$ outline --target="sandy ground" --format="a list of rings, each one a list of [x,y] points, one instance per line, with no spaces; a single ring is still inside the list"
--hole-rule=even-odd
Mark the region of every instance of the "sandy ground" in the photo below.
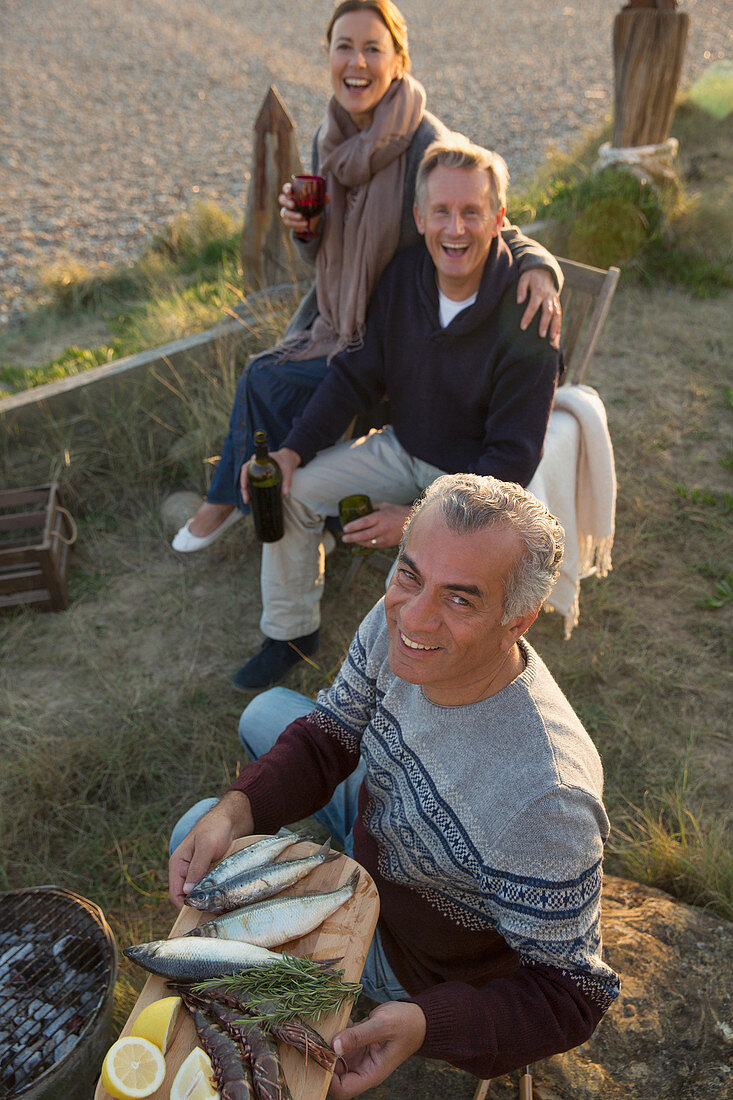
[[[274,82],[294,117],[303,159],[308,160],[312,134],[322,114],[329,89],[321,38],[331,8],[328,0],[315,5],[269,0],[220,0],[214,5],[201,0],[130,0],[122,6],[96,0],[2,0],[0,36],[0,323],[19,318],[30,300],[40,268],[70,256],[86,264],[116,263],[137,255],[151,232],[200,199],[211,199],[237,212],[243,211],[250,163],[252,125],[268,85]],[[620,0],[569,0],[565,4],[526,0],[520,6],[500,0],[405,0],[401,4],[409,25],[414,74],[427,86],[429,107],[449,125],[504,153],[515,181],[526,180],[553,144],[566,149],[582,132],[610,114],[613,91],[611,29]],[[682,85],[688,85],[710,62],[733,54],[733,7],[728,0],[686,0],[692,19]]]

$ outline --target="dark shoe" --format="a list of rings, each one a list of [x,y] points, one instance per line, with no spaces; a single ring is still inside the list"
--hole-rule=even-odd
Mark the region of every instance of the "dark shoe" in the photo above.
[[[232,683],[235,688],[245,691],[264,689],[279,683],[290,669],[302,659],[316,654],[319,644],[319,633],[317,629],[311,634],[288,641],[282,641],[266,638],[259,652],[244,665],[232,678]]]

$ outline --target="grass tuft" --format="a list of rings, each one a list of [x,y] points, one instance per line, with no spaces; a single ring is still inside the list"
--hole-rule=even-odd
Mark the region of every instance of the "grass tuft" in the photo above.
[[[176,217],[165,230],[153,238],[151,252],[163,257],[184,272],[196,270],[201,267],[214,267],[234,260],[238,254],[241,230],[234,217],[212,202],[200,202],[192,210]]]
[[[104,266],[95,270],[74,259],[50,265],[41,278],[41,285],[49,296],[58,314],[62,316],[73,314],[81,310],[97,312],[105,308],[118,306],[139,291],[140,280],[133,266],[110,269]]]
[[[42,366],[30,368],[10,365],[0,366],[0,387],[10,393],[19,392],[47,383],[82,373],[89,369],[112,361],[120,357],[119,345],[115,343],[89,348],[67,346],[63,353]]]
[[[598,148],[611,136],[608,127],[586,136],[569,154],[554,156],[526,194],[510,198],[509,207],[512,220],[521,223],[550,222],[539,234],[544,243],[557,254],[596,266],[621,265],[623,280],[651,287],[660,283],[684,287],[700,298],[717,296],[733,284],[733,116],[717,119],[688,99],[679,102],[672,132],[680,141],[679,186],[671,185],[661,192],[618,165],[596,171]]]
[[[713,594],[709,595],[705,600],[699,602],[698,606],[705,610],[719,610],[724,607],[733,600],[733,574],[729,574],[716,582]]]
[[[672,790],[661,795],[648,795],[640,808],[629,803],[627,819],[616,825],[608,846],[609,852],[614,857],[621,873],[637,881],[655,886],[688,903],[711,909],[728,920],[733,919],[733,854],[730,847],[730,838],[717,822],[701,812],[696,815],[688,806],[684,780]]]
[[[201,203],[190,212],[177,217],[163,234],[158,235],[136,263],[113,269],[102,267],[95,271],[73,260],[52,266],[41,279],[47,300],[24,319],[22,333],[11,332],[0,334],[0,393],[15,393],[74,374],[95,366],[202,331],[225,319],[242,297],[243,279],[239,254],[241,226],[232,215],[212,203]],[[53,325],[67,332],[77,326],[82,332],[92,319],[105,325],[109,338],[103,343],[85,346],[70,342],[52,357],[28,363],[35,332],[39,346],[43,346]]]

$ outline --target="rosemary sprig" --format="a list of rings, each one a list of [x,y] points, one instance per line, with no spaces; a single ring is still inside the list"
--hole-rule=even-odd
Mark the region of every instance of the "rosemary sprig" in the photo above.
[[[318,1020],[340,1010],[345,1003],[355,1001],[361,991],[361,984],[343,981],[343,970],[324,969],[322,964],[305,958],[283,955],[282,965],[248,968],[230,976],[211,979],[192,985],[194,992],[206,994],[218,990],[230,995],[246,994],[253,1014],[250,1019],[261,1023],[282,1024],[297,1016]],[[274,1006],[265,1002],[278,1002]]]

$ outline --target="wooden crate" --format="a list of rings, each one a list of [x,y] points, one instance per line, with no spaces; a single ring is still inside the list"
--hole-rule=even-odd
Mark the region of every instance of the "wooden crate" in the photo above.
[[[54,482],[39,487],[0,491],[0,611],[29,604],[43,610],[62,610],[68,606],[67,572],[70,549],[76,538],[76,528],[72,517],[63,506],[58,483]]]

